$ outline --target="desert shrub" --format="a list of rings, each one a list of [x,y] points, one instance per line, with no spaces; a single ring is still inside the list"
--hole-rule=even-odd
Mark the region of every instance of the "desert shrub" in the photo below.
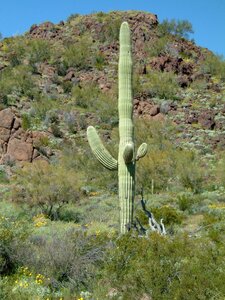
[[[225,166],[225,152],[221,152],[220,155],[217,156],[217,161],[215,165],[215,167],[213,171],[213,177],[215,186],[221,186],[225,187],[225,174],[224,170]]]
[[[157,121],[153,122],[148,120],[140,120],[136,119],[135,122],[135,130],[138,134],[135,134],[137,147],[144,141],[149,145],[148,154],[137,163],[137,186],[141,187],[141,186],[148,190],[151,190],[152,179],[154,182],[154,189],[156,193],[159,190],[168,188],[169,182],[174,176],[175,160],[176,150],[170,140],[173,135],[173,127],[171,127],[169,123],[165,124]]]
[[[75,103],[78,106],[82,108],[92,108],[98,100],[99,94],[100,96],[100,91],[98,87],[94,84],[87,84],[89,85],[77,86],[77,85],[72,88],[72,99]]]
[[[100,42],[104,43],[105,42],[109,42],[109,43],[117,41],[119,38],[119,32],[122,21],[121,17],[116,17],[118,18],[114,19],[109,15],[105,17],[104,18],[104,25],[102,26],[102,30],[100,33]]]
[[[105,56],[103,53],[104,52],[98,51],[100,52],[97,52],[95,56],[93,58],[93,63],[95,67],[99,70],[102,70],[104,67],[106,63]]]
[[[80,16],[78,13],[74,13],[72,14],[67,18],[67,22],[72,22],[70,21],[74,20]]]
[[[108,124],[113,127],[118,124],[117,104],[115,106],[116,97],[114,91],[105,92],[101,92],[98,86],[94,84],[88,84],[90,85],[75,86],[72,90],[72,101],[74,101],[77,106],[87,109],[92,110],[96,112],[102,124]]]
[[[162,237],[157,234],[151,234],[149,238],[137,238],[131,234],[127,234],[118,239],[113,247],[106,255],[106,262],[103,269],[101,278],[95,288],[94,297],[102,299],[139,299],[144,296],[150,298],[162,300],[177,299],[188,299],[192,300],[199,299],[213,299],[213,297],[221,300],[225,291],[224,284],[224,272],[221,266],[223,260],[224,250],[224,243],[216,247],[213,242],[206,243],[206,239],[192,239],[185,236],[177,236],[172,239],[169,237]]]
[[[204,179],[206,172],[205,168],[202,167],[200,163],[199,157],[195,153],[191,151],[182,150],[177,152],[176,165],[176,173],[179,180],[181,184],[184,188],[189,189],[194,192],[197,193],[201,191],[203,187]]]
[[[14,39],[9,41],[5,48],[5,52],[9,61],[11,66],[14,67],[20,64],[22,64],[24,59],[26,55],[26,42],[24,38],[22,37],[15,37]]]
[[[0,167],[0,183],[8,183],[9,181],[8,175],[7,174],[4,168]]]
[[[31,126],[31,119],[29,114],[22,114],[21,118],[22,122],[21,125],[24,130],[26,130],[30,128]]]
[[[17,262],[15,258],[14,247],[19,245],[21,246],[26,239],[28,235],[29,231],[29,225],[26,219],[21,220],[21,219],[13,217],[6,217],[1,214],[0,217],[0,275],[10,274],[13,270],[14,271],[17,265]]]
[[[54,136],[58,138],[62,138],[63,137],[63,133],[60,128],[58,124],[53,123],[53,124],[50,125],[51,131]]]
[[[58,103],[50,98],[46,95],[38,94],[40,95],[37,95],[32,103],[32,107],[29,113],[30,113],[30,116],[34,117],[41,120],[46,120],[47,122],[48,116],[48,112],[51,111],[55,111],[55,107],[58,106]]]
[[[64,91],[64,93],[70,93],[73,87],[73,83],[70,81],[63,81],[61,85]],[[65,73],[60,74],[64,76],[66,74],[66,70],[65,69]]]
[[[91,65],[91,62],[90,57],[92,56],[91,51],[92,42],[88,37],[84,36],[81,39],[72,45],[69,45],[65,50],[62,57],[63,64],[64,64],[66,68],[72,67],[80,69],[89,69]]]
[[[3,103],[7,105],[14,104],[14,102],[18,101],[20,96],[32,96],[33,94],[34,84],[31,78],[31,71],[30,67],[22,65],[20,65],[13,68],[8,68],[0,74],[0,103]]]
[[[80,291],[85,289],[92,290],[92,285],[98,269],[102,263],[103,259],[103,253],[108,241],[107,235],[87,235],[84,231],[72,228],[60,232],[56,229],[51,229],[48,234],[41,233],[32,235],[27,243],[27,250],[21,248],[17,253],[17,259],[22,264],[28,267],[32,272],[43,274],[43,276],[50,279],[50,285],[52,289],[68,288],[71,292]]]
[[[46,62],[50,59],[51,55],[51,45],[49,42],[49,41],[38,39],[36,40],[30,40],[28,44],[28,50],[29,62],[34,68],[36,63]]]
[[[223,57],[212,53],[211,53],[207,55],[206,58],[201,67],[203,72],[204,73],[208,73],[214,76],[216,76],[220,79],[224,81],[225,79],[225,61]]]
[[[176,19],[169,20],[165,19],[163,22],[158,25],[158,31],[162,36],[170,34],[173,34],[179,37],[185,38],[188,39],[190,34],[194,33],[192,26],[192,25],[189,21],[185,20],[174,20]]]
[[[143,85],[143,89],[147,91],[152,97],[157,97],[163,99],[176,99],[177,97],[177,93],[179,89],[175,74],[171,72],[166,72],[152,71],[146,76],[146,81]]]
[[[23,169],[19,171],[16,177],[14,178],[15,182],[14,188],[12,194],[14,201],[26,203],[32,207],[38,207],[42,212],[47,214],[52,219],[57,219],[59,210],[65,203],[78,201],[79,197],[79,176],[73,168],[66,169],[62,164],[51,165],[45,161],[38,161],[34,163],[26,165]]]
[[[65,206],[61,208],[58,214],[58,219],[62,221],[69,222],[79,223],[83,218],[82,214],[75,208],[73,208],[69,206]]]
[[[190,88],[200,93],[205,91],[206,90],[208,86],[208,82],[203,78],[204,79],[197,79],[193,81],[190,85]]]
[[[191,208],[195,201],[195,200],[192,194],[190,193],[182,193],[177,196],[177,200],[178,206],[181,211],[190,211]]]
[[[167,36],[166,36],[159,38],[150,44],[146,50],[150,56],[151,57],[159,56],[163,54],[167,54],[167,45],[169,44],[170,40],[171,39]]]
[[[53,109],[48,111],[47,111],[45,119],[45,123],[46,125],[55,124],[59,124],[59,111],[57,109]]]
[[[76,115],[74,113],[70,112],[65,112],[64,117],[64,121],[67,126],[68,131],[73,134],[77,132],[78,128],[77,119],[78,119]]]

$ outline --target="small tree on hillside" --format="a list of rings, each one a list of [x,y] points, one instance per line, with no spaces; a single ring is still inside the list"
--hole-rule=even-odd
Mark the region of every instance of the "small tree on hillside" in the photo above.
[[[193,34],[194,33],[192,25],[188,20],[174,20],[176,19],[168,20],[166,19],[158,26],[159,32],[162,36],[169,34],[173,34],[179,37],[185,38],[187,39],[189,38],[189,34]]]

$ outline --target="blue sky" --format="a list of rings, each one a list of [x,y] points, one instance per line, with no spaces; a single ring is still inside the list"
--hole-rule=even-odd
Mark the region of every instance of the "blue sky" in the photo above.
[[[38,24],[47,20],[56,23],[62,20],[66,20],[68,16],[74,13],[87,14],[92,12],[101,11],[107,12],[113,10],[141,10],[157,14],[160,21],[173,18],[182,20],[186,19],[192,23],[195,32],[193,37],[198,45],[208,48],[218,54],[225,55],[225,0],[136,0],[50,0],[2,0],[0,7],[0,31],[4,37],[20,34],[28,30],[33,23]]]

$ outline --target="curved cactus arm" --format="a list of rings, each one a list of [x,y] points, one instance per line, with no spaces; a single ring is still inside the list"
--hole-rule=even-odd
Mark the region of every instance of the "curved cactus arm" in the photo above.
[[[146,143],[142,143],[139,147],[137,151],[136,160],[137,161],[141,158],[145,156],[147,152],[148,148],[148,145]]]
[[[96,130],[93,126],[89,126],[87,129],[87,135],[88,141],[93,153],[100,163],[106,168],[110,170],[117,170],[118,166],[117,160],[115,160],[104,146],[98,135],[97,131]]]
[[[128,143],[125,147],[123,153],[123,157],[126,164],[130,163],[131,162],[132,162],[134,154],[134,147],[133,143]]]

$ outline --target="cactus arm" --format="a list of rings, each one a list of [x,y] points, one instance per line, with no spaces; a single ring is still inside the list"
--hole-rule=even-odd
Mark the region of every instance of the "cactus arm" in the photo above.
[[[123,156],[125,163],[127,164],[132,162],[134,153],[134,147],[133,143],[128,143],[125,147],[124,149]]]
[[[137,161],[141,158],[145,156],[147,152],[148,145],[146,143],[142,143],[139,147],[137,151],[136,160]]]
[[[110,170],[117,170],[117,161],[115,160],[104,146],[98,135],[97,131],[96,130],[93,126],[89,126],[87,129],[87,135],[88,141],[93,153],[100,163],[106,168]]]

